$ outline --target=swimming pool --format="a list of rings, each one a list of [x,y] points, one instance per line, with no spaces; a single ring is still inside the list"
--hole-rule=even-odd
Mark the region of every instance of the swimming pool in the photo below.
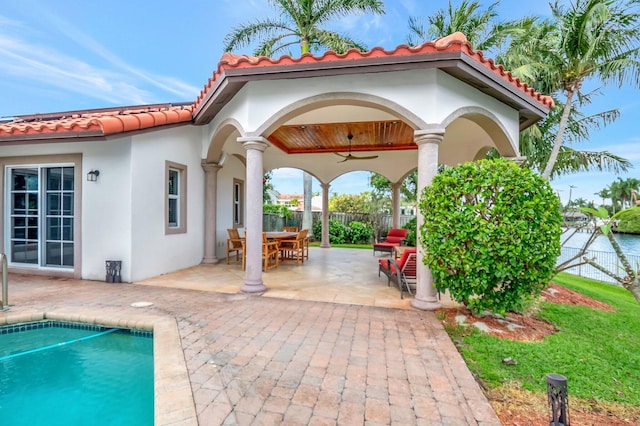
[[[29,424],[66,425],[81,424],[104,425],[154,425],[153,397],[154,393],[153,342],[151,331],[115,330],[96,325],[51,321],[41,321],[32,323],[0,327],[0,419],[3,424]]]

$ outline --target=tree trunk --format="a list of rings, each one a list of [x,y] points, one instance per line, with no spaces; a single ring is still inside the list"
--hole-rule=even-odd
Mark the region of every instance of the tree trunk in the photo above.
[[[630,283],[623,284],[626,289],[632,293],[636,300],[640,303],[640,276],[636,275],[634,279],[629,282]]]
[[[574,94],[574,90],[569,90],[567,94],[566,103],[565,102],[563,113],[560,121],[553,148],[544,171],[542,175],[545,179],[549,180],[551,174],[556,163],[560,147],[561,147],[565,130],[572,105],[572,99]]]

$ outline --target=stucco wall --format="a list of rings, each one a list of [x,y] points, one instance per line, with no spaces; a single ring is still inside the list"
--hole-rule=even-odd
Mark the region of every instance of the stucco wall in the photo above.
[[[138,135],[132,138],[131,165],[132,188],[129,196],[132,209],[131,265],[133,272],[131,280],[135,281],[199,264],[203,258],[204,240],[204,172],[201,166],[201,130],[193,126],[183,126],[177,128]],[[166,160],[187,166],[187,223],[186,233],[165,234],[165,174]]]
[[[130,276],[131,245],[130,240],[131,218],[130,190],[129,179],[131,138],[122,138],[114,140],[94,142],[53,143],[3,146],[1,153],[7,164],[11,164],[13,158],[22,158],[26,156],[36,156],[39,164],[48,163],[47,156],[61,154],[77,154],[82,155],[80,181],[76,181],[76,189],[81,191],[81,209],[76,219],[81,221],[80,235],[75,235],[81,251],[80,265],[76,265],[84,279],[105,280],[105,260],[114,259],[123,261],[123,279],[128,280]],[[101,172],[96,182],[86,182],[86,176],[88,171],[93,169]],[[50,274],[55,275],[56,270],[49,269]]]

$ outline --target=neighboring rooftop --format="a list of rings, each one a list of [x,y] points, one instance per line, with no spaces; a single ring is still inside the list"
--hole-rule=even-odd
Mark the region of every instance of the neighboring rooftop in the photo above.
[[[158,104],[152,105],[63,112],[17,116],[10,119],[10,121],[0,125],[0,141],[9,139],[20,140],[60,138],[94,137],[110,135],[187,122],[192,121],[192,104]]]

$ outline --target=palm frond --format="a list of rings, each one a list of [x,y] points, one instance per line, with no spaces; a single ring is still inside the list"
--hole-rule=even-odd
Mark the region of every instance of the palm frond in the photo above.
[[[315,48],[323,47],[337,52],[338,53],[343,53],[352,48],[356,48],[362,51],[366,51],[366,45],[332,31],[320,30],[315,33],[312,43]]]
[[[582,151],[563,146],[560,150],[556,164],[551,175],[552,178],[564,174],[589,171],[603,171],[612,172],[616,174],[627,172],[633,165],[626,159],[606,151]]]
[[[296,36],[295,31],[290,28],[286,22],[282,21],[265,20],[239,26],[232,29],[225,37],[223,43],[223,47],[225,51],[232,51],[249,45],[253,40],[261,38],[271,38],[279,34],[285,34],[288,36]]]

